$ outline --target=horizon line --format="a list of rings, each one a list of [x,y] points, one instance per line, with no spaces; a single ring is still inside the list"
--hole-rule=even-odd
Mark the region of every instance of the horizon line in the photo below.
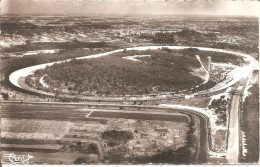
[[[253,17],[257,18],[260,16],[252,15],[241,15],[233,14],[235,15],[229,14],[231,15],[215,14],[167,14],[159,13],[155,14],[149,13],[142,13],[144,14],[138,13],[131,13],[133,14],[125,13],[96,13],[80,14],[74,13],[76,14],[66,14],[62,13],[48,14],[43,14],[45,13],[39,14],[31,14],[19,13],[11,14],[13,13],[5,14],[0,13],[0,16],[51,16],[49,17],[54,16],[52,17],[59,16],[85,16],[102,15],[104,16],[111,15],[109,16],[114,15],[150,15],[154,16],[158,15],[163,16],[161,15],[168,16],[193,16],[191,17],[200,16],[207,16],[212,17],[216,16],[233,17]]]

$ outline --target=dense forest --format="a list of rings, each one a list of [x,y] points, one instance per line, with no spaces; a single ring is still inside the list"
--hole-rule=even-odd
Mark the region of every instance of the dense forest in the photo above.
[[[20,52],[37,50],[56,49],[64,49],[68,50],[68,49],[87,48],[100,48],[105,47],[108,45],[104,42],[83,42],[76,40],[65,42],[43,42],[31,43],[30,40],[27,40],[25,44],[21,45],[12,46],[7,48],[2,49],[3,52]]]
[[[147,51],[141,52],[131,51],[128,53],[123,53],[123,55],[144,54],[150,53],[152,57],[146,58],[140,58],[141,61],[145,61],[147,63],[141,62],[136,62],[124,59],[121,58],[121,53],[110,56],[97,59],[81,60],[73,60],[70,62],[60,64],[56,64],[43,70],[39,70],[35,73],[38,77],[48,74],[44,78],[48,85],[52,86],[53,89],[63,87],[69,90],[78,92],[76,94],[84,94],[87,92],[95,92],[96,94],[119,95],[132,94],[130,95],[139,94],[145,94],[154,93],[154,87],[157,87],[157,91],[161,92],[168,91],[176,91],[186,89],[199,84],[203,81],[199,78],[190,74],[190,68],[199,68],[200,64],[194,56],[174,56],[175,53],[168,54],[168,51],[157,50],[159,51]]]
[[[246,155],[242,161],[242,162],[249,163],[255,163],[259,162],[259,84],[255,84],[254,86],[249,89],[249,91],[253,93],[248,97],[247,97],[243,106],[243,111],[241,115],[242,122],[241,123],[241,127],[242,131],[245,133],[246,139],[246,146],[247,151]]]

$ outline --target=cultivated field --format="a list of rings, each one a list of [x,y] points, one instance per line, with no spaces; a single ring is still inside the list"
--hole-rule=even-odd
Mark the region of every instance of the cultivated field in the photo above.
[[[163,152],[170,151],[180,157],[179,149],[186,149],[186,145],[190,119],[188,115],[178,113],[172,114],[159,110],[143,111],[145,113],[137,113],[136,111],[126,110],[118,111],[95,108],[89,108],[77,106],[36,105],[24,104],[4,104],[2,107],[2,131],[1,131],[3,155],[10,151],[21,154],[25,153],[29,153],[34,156],[30,163],[42,163],[55,164],[62,163],[66,164],[77,163],[98,163],[102,161],[104,163],[133,163],[131,164],[152,162],[154,157],[158,157]],[[67,157],[66,161],[61,161],[60,156],[63,152]],[[199,125],[195,123],[197,131],[195,136],[199,138]],[[156,162],[165,162],[160,157]],[[174,160],[170,162],[179,163],[183,161]],[[187,149],[185,154],[190,154]]]

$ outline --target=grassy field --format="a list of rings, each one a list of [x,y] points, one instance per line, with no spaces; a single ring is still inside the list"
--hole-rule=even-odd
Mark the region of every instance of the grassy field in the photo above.
[[[214,150],[225,151],[226,149],[226,139],[227,135],[225,134],[228,133],[224,130],[217,130],[215,134],[213,135],[212,136],[212,143],[213,143],[212,145]]]

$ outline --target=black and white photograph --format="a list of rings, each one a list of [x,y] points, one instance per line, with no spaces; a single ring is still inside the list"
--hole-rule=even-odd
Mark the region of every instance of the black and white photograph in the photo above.
[[[2,166],[23,165],[209,165],[259,164],[259,19],[260,3],[256,0],[140,0],[0,0],[0,19],[1,97],[1,141],[0,145]]]

